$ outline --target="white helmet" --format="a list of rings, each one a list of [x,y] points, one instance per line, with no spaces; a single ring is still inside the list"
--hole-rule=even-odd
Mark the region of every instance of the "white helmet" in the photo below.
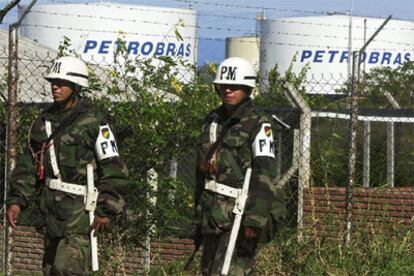
[[[66,80],[79,85],[83,87],[89,87],[88,78],[88,70],[86,64],[81,60],[77,58],[73,57],[66,56],[57,59],[54,63],[49,72],[44,78],[49,81],[56,79]]]
[[[232,85],[244,85],[249,87],[254,88],[256,84],[256,73],[252,65],[246,60],[242,58],[238,57],[231,57],[224,60],[219,66],[216,73],[216,77],[213,83],[217,85],[225,84]]]

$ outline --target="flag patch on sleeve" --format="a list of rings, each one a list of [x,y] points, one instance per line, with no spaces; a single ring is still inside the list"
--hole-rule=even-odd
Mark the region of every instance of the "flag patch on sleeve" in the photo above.
[[[272,136],[272,131],[271,127],[267,126],[264,127],[265,135],[268,137]]]
[[[101,131],[102,136],[106,139],[108,139],[110,136],[110,129],[105,127],[106,128],[102,128]]]

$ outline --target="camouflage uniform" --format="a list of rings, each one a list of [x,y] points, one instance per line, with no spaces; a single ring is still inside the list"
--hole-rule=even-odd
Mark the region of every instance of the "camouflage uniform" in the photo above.
[[[126,167],[120,159],[119,155],[108,158],[98,158],[95,147],[95,143],[100,135],[110,139],[109,135],[113,135],[109,128],[101,128],[105,123],[104,117],[92,111],[90,106],[81,100],[74,108],[67,110],[61,110],[53,106],[42,113],[34,122],[31,128],[29,139],[30,143],[27,153],[19,157],[17,165],[11,180],[11,188],[6,205],[17,204],[23,209],[27,207],[31,201],[35,200],[41,211],[45,233],[44,273],[48,275],[88,275],[91,270],[89,232],[89,218],[85,208],[83,196],[52,189],[45,185],[45,180],[49,178],[56,178],[52,167],[49,147],[43,144],[47,139],[45,128],[45,120],[51,121],[52,131],[55,131],[63,120],[70,121],[53,139],[57,161],[62,181],[80,185],[86,185],[86,167],[88,163],[92,163],[94,168],[95,184],[99,191],[98,201],[95,215],[113,217],[119,215],[125,207],[125,202],[121,195],[125,193],[128,181]]]
[[[252,273],[256,251],[258,243],[258,238],[250,239],[244,239],[244,226],[256,229],[260,232],[267,223],[275,196],[274,180],[276,176],[273,139],[266,145],[267,157],[254,152],[254,146],[260,133],[272,137],[270,122],[267,116],[256,109],[250,99],[242,103],[230,118],[227,114],[224,105],[213,111],[207,118],[204,125],[199,147],[200,147],[197,170],[197,182],[195,198],[196,204],[195,216],[196,224],[200,225],[204,240],[204,247],[202,261],[202,267],[203,275],[220,275],[234,217],[232,212],[235,199],[204,189],[205,181],[213,177],[210,172],[206,172],[202,169],[205,155],[211,145],[209,138],[210,127],[214,120],[217,124],[217,137],[224,128],[228,129],[223,138],[221,144],[215,151],[216,166],[215,181],[230,187],[242,188],[245,172],[248,167],[252,167],[252,172],[248,197],[240,231],[229,271],[229,275],[247,275]]]

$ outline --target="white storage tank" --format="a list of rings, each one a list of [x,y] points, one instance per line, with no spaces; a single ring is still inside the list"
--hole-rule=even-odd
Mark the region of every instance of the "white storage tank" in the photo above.
[[[240,37],[230,37],[226,38],[225,45],[226,49],[225,50],[225,58],[234,57],[241,57],[245,59],[251,63],[258,73],[259,68],[259,64],[260,58],[259,59],[260,47],[260,38],[257,36],[244,36]]]
[[[23,21],[21,30],[23,35],[51,48],[57,49],[65,36],[70,39],[71,46],[79,52],[84,60],[101,65],[113,63],[113,54],[117,47],[119,38],[123,41],[131,58],[140,57],[165,56],[181,59],[190,64],[196,64],[196,14],[194,10],[184,9],[164,8],[148,6],[119,4],[102,2],[103,3],[94,3],[35,5]]]
[[[260,21],[261,42],[260,53],[260,75],[265,76],[277,63],[279,72],[284,73],[295,57],[293,64],[293,72],[299,72],[306,64],[310,66],[307,76],[307,93],[334,94],[339,87],[347,80],[350,67],[348,63],[349,53],[349,17],[344,15],[333,15],[331,16],[288,18]],[[374,67],[383,66],[397,67],[405,62],[414,60],[414,23],[406,21],[390,20],[384,28],[369,45],[362,57],[361,69],[368,71]],[[352,17],[352,51],[359,50],[381,25],[386,19],[358,17]]]

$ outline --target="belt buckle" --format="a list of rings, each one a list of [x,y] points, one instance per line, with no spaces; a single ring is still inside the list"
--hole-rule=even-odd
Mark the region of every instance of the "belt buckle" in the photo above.
[[[211,190],[215,188],[216,184],[215,186],[215,181],[213,180],[207,180],[205,183],[205,187],[207,190]]]
[[[46,181],[46,186],[50,188],[51,189],[53,189],[53,182],[51,178],[47,178]]]
[[[61,185],[59,184],[61,184],[59,180],[60,179],[51,179],[50,183],[52,184],[50,185],[52,189],[59,190],[59,189]]]

